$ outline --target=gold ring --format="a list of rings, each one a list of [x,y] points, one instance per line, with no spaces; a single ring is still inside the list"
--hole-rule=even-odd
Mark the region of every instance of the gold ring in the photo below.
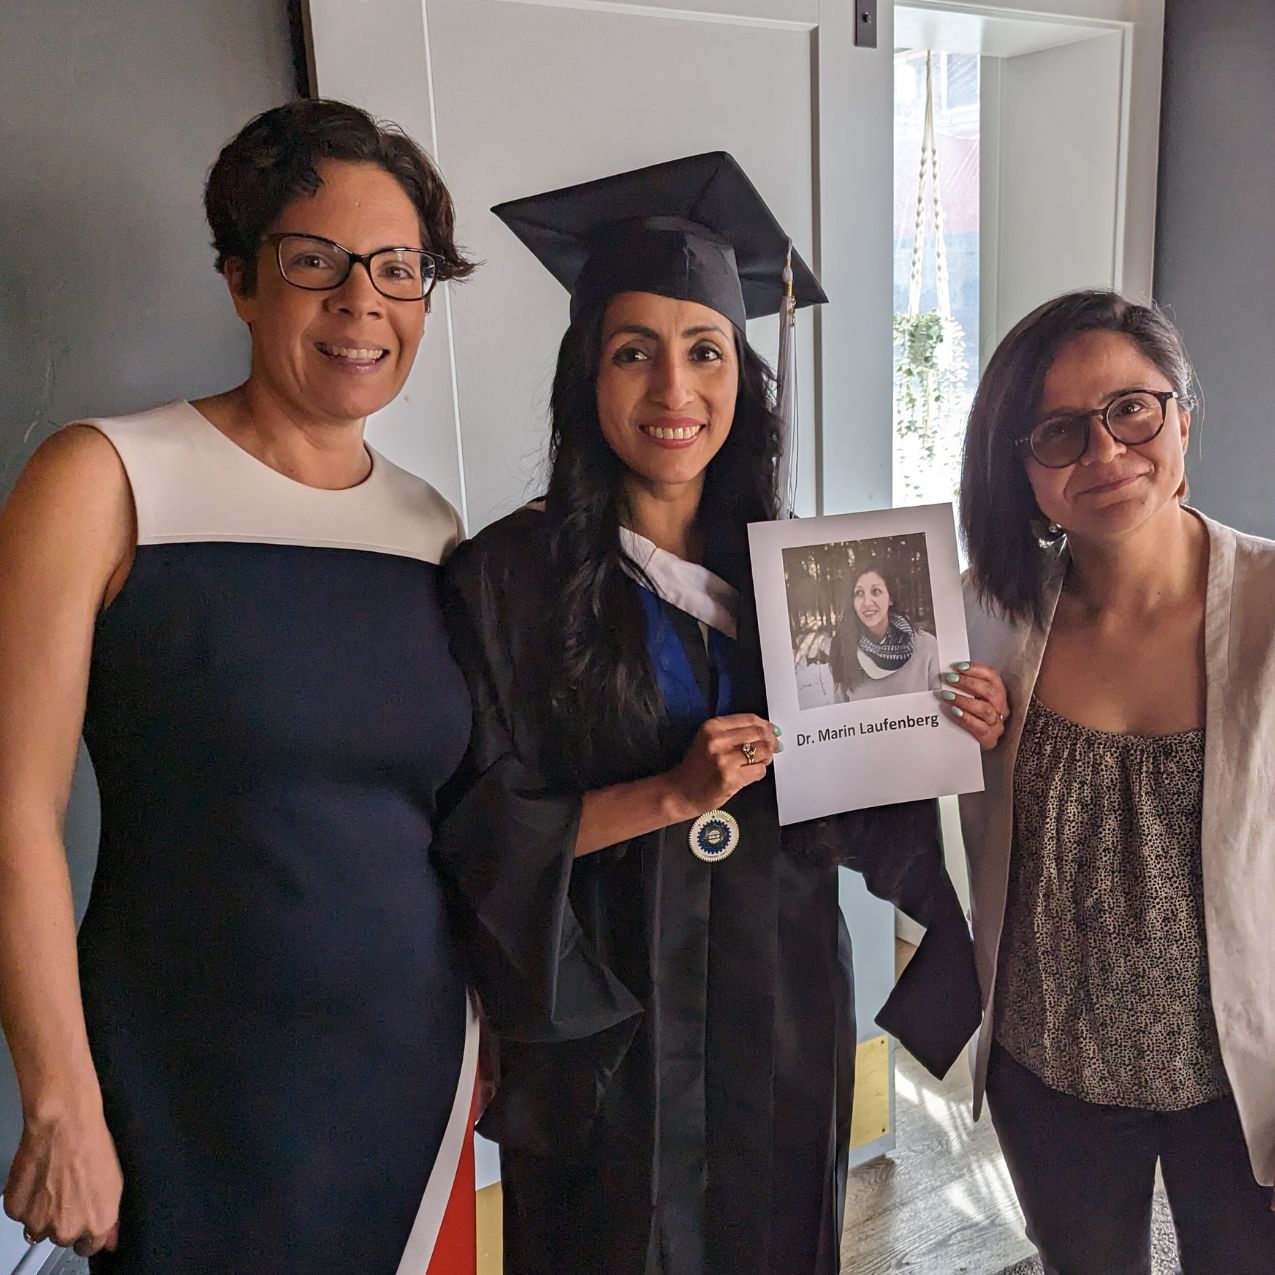
[[[756,760],[756,745],[751,742],[741,743],[741,749],[746,760],[746,764],[754,764]]]

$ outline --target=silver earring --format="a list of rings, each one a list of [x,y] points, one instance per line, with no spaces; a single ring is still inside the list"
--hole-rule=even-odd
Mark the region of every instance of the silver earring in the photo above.
[[[1063,535],[1063,528],[1055,522],[1051,521],[1048,524],[1048,531],[1051,537],[1057,537]]]

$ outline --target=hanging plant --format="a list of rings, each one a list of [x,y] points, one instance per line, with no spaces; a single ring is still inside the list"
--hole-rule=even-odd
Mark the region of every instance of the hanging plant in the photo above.
[[[895,430],[898,438],[914,438],[921,456],[929,463],[935,460],[942,416],[946,403],[955,402],[966,380],[968,370],[964,350],[964,335],[959,323],[935,310],[918,313],[898,313],[894,314],[893,331],[896,361],[895,406]]]

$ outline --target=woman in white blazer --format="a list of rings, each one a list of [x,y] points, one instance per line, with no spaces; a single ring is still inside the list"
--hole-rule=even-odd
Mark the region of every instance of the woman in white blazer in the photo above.
[[[999,749],[985,755],[985,792],[961,798],[984,1017],[976,1054],[976,1110],[985,1091],[1028,1227],[1048,1272],[1115,1275],[1149,1272],[1149,1220],[1156,1162],[1161,1166],[1187,1275],[1271,1275],[1275,1260],[1275,905],[1275,546],[1212,522],[1183,505],[1194,374],[1179,334],[1160,312],[1103,291],[1057,297],[1024,319],[1002,342],[979,385],[967,437],[960,511],[971,563],[967,604],[973,658],[1001,670],[1014,711]]]

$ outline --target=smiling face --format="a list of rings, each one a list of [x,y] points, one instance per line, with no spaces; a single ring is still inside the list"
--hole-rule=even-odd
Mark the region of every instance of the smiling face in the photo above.
[[[866,570],[855,580],[852,597],[855,613],[862,624],[878,640],[883,636],[888,626],[891,598],[883,577],[874,570]]]
[[[365,267],[355,264],[344,284],[330,291],[309,291],[295,287],[281,277],[273,244],[262,244],[257,261],[257,283],[250,296],[241,292],[243,273],[238,262],[227,262],[226,273],[239,316],[251,326],[253,378],[293,417],[324,423],[345,424],[362,420],[397,396],[412,366],[424,330],[425,301],[390,300],[374,290]],[[376,165],[328,161],[316,167],[322,182],[314,196],[302,196],[286,205],[269,231],[326,238],[358,254],[388,247],[424,248],[417,211],[395,178]]]
[[[1183,483],[1191,413],[1172,399],[1166,407],[1165,425],[1151,442],[1130,447],[1114,439],[1097,416],[1090,418],[1088,449],[1077,463],[1062,469],[1045,468],[1029,456],[1023,462],[1039,507],[1046,518],[1065,529],[1072,540],[1102,542],[1130,535],[1166,509],[1174,507]],[[1047,372],[1035,419],[1039,421],[1056,414],[1098,410],[1129,389],[1172,390],[1172,382],[1131,338],[1119,333],[1095,331],[1079,334],[1064,345]]]
[[[734,418],[740,372],[733,326],[722,315],[700,304],[643,293],[621,293],[611,300],[604,315],[596,391],[598,416],[603,436],[635,480],[653,490],[665,491],[691,484],[702,488],[704,473],[728,435]]]

